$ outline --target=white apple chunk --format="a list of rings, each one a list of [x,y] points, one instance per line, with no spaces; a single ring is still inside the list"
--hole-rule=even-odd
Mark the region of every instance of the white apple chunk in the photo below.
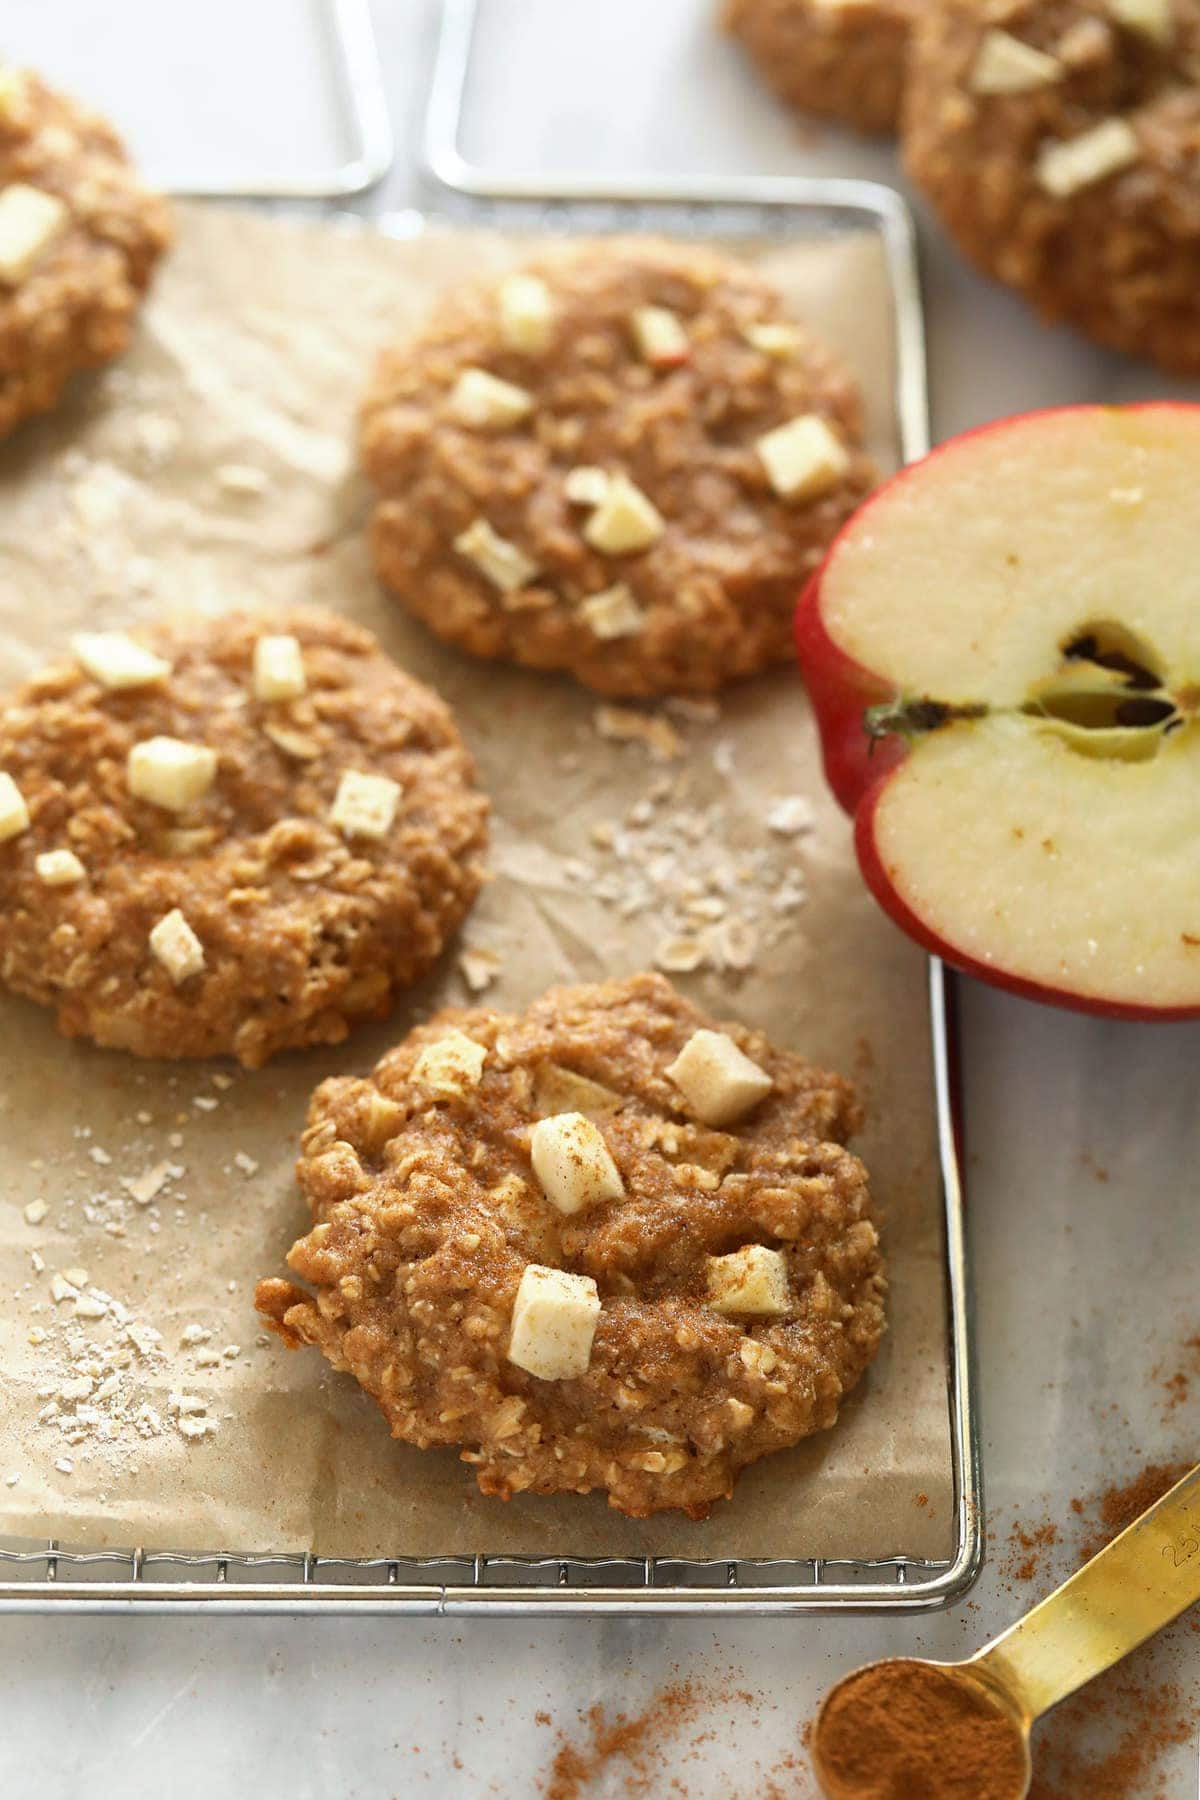
[[[370,773],[350,770],[342,773],[330,815],[330,822],[346,839],[358,838],[379,841],[386,837],[392,826],[401,792],[400,785],[390,778]]]
[[[583,535],[590,545],[604,554],[613,556],[637,553],[647,548],[661,536],[665,528],[663,518],[648,497],[626,475],[616,474],[609,479],[603,498],[584,528]]]
[[[601,1304],[595,1279],[555,1268],[529,1263],[522,1274],[513,1307],[507,1360],[542,1380],[578,1379],[587,1373]]]
[[[555,308],[552,293],[546,282],[539,277],[527,273],[513,272],[502,281],[497,292],[500,336],[507,347],[528,354],[539,354],[548,348],[554,334]]]
[[[17,182],[0,189],[0,282],[15,285],[24,280],[42,256],[62,234],[70,219],[69,208],[59,196],[25,183]]]
[[[534,1125],[531,1137],[532,1168],[548,1200],[562,1213],[568,1216],[602,1201],[622,1197],[625,1191],[623,1180],[598,1126],[581,1112],[568,1112],[541,1119]]]
[[[849,467],[850,457],[845,447],[824,418],[815,413],[800,416],[757,439],[756,448],[772,487],[781,498],[796,502],[816,498],[837,485]]]
[[[1174,34],[1174,18],[1171,0],[1107,0],[1107,11],[1118,23],[1152,41],[1161,45],[1170,44]]]
[[[174,985],[179,985],[202,971],[205,966],[205,956],[202,943],[180,909],[175,908],[159,920],[149,932],[149,946],[153,955],[165,969]]]
[[[639,354],[645,362],[656,368],[675,368],[688,360],[691,353],[691,346],[685,327],[677,314],[670,309],[659,306],[645,306],[636,308],[632,316],[632,331]]]
[[[8,772],[0,772],[0,843],[21,834],[29,828],[30,817],[26,801],[13,777]]]
[[[463,1097],[479,1085],[487,1055],[487,1048],[456,1028],[423,1049],[415,1060],[412,1070],[412,1080],[431,1088],[437,1093],[454,1097]]]
[[[497,532],[485,519],[479,518],[453,539],[453,548],[475,567],[480,574],[504,595],[513,594],[533,581],[538,572],[537,564],[517,546]]]
[[[734,1123],[755,1107],[773,1088],[772,1078],[725,1034],[706,1029],[696,1031],[666,1071],[695,1115],[705,1124],[718,1128]]]
[[[39,880],[46,886],[63,887],[76,885],[85,878],[85,867],[75,853],[65,847],[37,854],[35,861],[35,871]]]
[[[163,735],[133,744],[127,759],[127,783],[131,794],[170,811],[183,812],[207,793],[215,781],[218,763],[217,755],[212,749]]]
[[[563,485],[566,499],[573,505],[599,507],[607,496],[610,480],[609,475],[603,468],[589,465],[580,465],[568,470]]]
[[[124,632],[85,633],[77,633],[71,640],[72,653],[86,673],[101,686],[111,691],[119,691],[158,683],[171,673],[171,663],[152,652]]]
[[[1065,71],[1059,60],[1001,29],[989,29],[984,36],[967,84],[973,92],[985,96],[1028,92],[1061,80]]]
[[[479,368],[467,368],[460,374],[449,396],[449,409],[457,421],[473,429],[502,430],[520,422],[532,411],[534,403],[532,395],[526,390]]]
[[[1039,154],[1036,166],[1037,178],[1042,188],[1055,198],[1067,198],[1133,165],[1140,157],[1139,141],[1133,127],[1123,118],[1111,117],[1075,138],[1060,141],[1052,140],[1045,144]]]
[[[708,1304],[716,1311],[730,1317],[749,1316],[782,1317],[795,1310],[789,1284],[786,1260],[781,1252],[759,1244],[749,1244],[732,1253],[707,1259]]]
[[[579,606],[580,616],[598,638],[607,641],[635,634],[641,629],[645,621],[645,614],[627,584],[621,582],[585,598]]]
[[[269,703],[302,697],[308,690],[301,643],[292,634],[267,634],[256,640],[253,658],[253,686],[256,699]]]

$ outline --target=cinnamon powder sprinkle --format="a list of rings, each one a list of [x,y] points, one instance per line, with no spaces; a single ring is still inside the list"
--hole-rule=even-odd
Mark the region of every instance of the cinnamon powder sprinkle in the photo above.
[[[545,1800],[578,1800],[602,1790],[632,1796],[660,1796],[668,1793],[686,1799],[689,1790],[678,1770],[679,1761],[701,1756],[717,1735],[717,1727],[705,1725],[718,1709],[752,1711],[759,1704],[755,1695],[743,1689],[694,1680],[681,1680],[660,1689],[640,1714],[608,1713],[602,1705],[593,1705],[582,1716],[583,1732],[577,1737],[562,1732],[553,1762],[538,1791]],[[797,1749],[778,1756],[771,1769],[754,1768],[751,1789],[757,1800],[794,1800],[808,1789],[799,1785],[806,1767],[797,1726]],[[680,1754],[679,1739],[688,1732],[688,1749]]]
[[[1161,1767],[1169,1752],[1194,1742],[1200,1729],[1200,1682],[1182,1683],[1173,1677],[1182,1662],[1181,1650],[1200,1626],[1186,1616],[1152,1642],[1054,1710],[1033,1736],[1034,1776],[1028,1800],[1179,1800]],[[1069,1507],[1082,1535],[1075,1558],[1081,1566],[1162,1497],[1193,1465],[1185,1462],[1154,1462],[1097,1495],[1073,1497]],[[1032,1528],[1014,1527],[1013,1544],[1028,1542],[1035,1557],[1054,1527],[1046,1523]]]

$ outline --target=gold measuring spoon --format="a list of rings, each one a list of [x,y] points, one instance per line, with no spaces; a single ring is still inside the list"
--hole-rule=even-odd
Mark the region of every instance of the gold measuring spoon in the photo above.
[[[1044,1601],[965,1663],[949,1664],[897,1658],[854,1671],[829,1692],[817,1717],[813,1739],[813,1765],[827,1800],[927,1800],[970,1794],[973,1800],[1023,1800],[1033,1776],[1028,1737],[1035,1722],[1063,1699],[1136,1649],[1200,1597],[1200,1470],[1198,1466]]]

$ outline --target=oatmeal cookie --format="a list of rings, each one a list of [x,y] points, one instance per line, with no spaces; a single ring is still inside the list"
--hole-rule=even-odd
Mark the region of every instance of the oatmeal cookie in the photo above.
[[[907,166],[964,252],[984,271],[1025,293],[1047,320],[1069,322],[1110,347],[1150,357],[1171,370],[1196,374],[1200,363],[1200,0],[941,0],[923,11],[914,33],[903,134]]]
[[[166,201],[140,184],[117,137],[107,123],[25,71],[0,67],[0,437],[30,416],[53,407],[71,374],[117,356],[127,346],[139,301],[172,234]]]
[[[859,400],[854,382],[805,331],[786,318],[780,298],[757,274],[725,256],[657,241],[631,239],[579,245],[445,303],[422,337],[383,355],[365,404],[361,431],[364,465],[382,493],[372,529],[380,578],[439,636],[475,654],[569,673],[598,692],[621,697],[708,691],[790,657],[790,621],[798,587],[871,482],[872,470],[859,448]]]
[[[421,1447],[458,1444],[485,1494],[607,1491],[611,1505],[635,1517],[674,1508],[702,1518],[746,1465],[830,1425],[881,1341],[885,1284],[863,1165],[842,1146],[860,1118],[850,1086],[737,1025],[715,1028],[657,974],[549,992],[519,1017],[483,1010],[445,1010],[383,1058],[369,1079],[330,1079],[315,1092],[297,1171],[315,1222],[288,1261],[315,1294],[280,1279],[258,1284],[258,1309],[289,1345],[312,1343],[378,1401],[394,1436]]]
[[[147,1056],[183,1057],[230,1053],[252,1068],[284,1048],[340,1041],[356,1020],[386,1014],[397,993],[431,966],[480,887],[487,802],[474,790],[472,764],[444,703],[396,667],[367,632],[323,611],[298,609],[279,614],[222,616],[154,632],[83,634],[72,643],[77,657],[37,675],[10,698],[0,718],[0,976],[11,988],[55,1009],[61,1031]]]
[[[803,110],[833,118],[867,133],[892,133],[898,124],[909,35],[916,0],[726,0],[723,15],[724,27],[741,41],[763,79],[784,101]]]

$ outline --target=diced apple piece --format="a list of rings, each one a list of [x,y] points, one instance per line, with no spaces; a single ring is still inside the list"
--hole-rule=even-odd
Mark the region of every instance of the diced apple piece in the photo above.
[[[726,1034],[707,1029],[696,1031],[666,1071],[691,1109],[702,1122],[715,1128],[722,1128],[739,1120],[755,1107],[773,1088],[772,1078],[740,1049]]]
[[[352,770],[342,773],[330,816],[330,822],[347,838],[360,838],[378,841],[386,837],[393,823],[401,789],[398,783],[387,777]]]
[[[43,255],[64,231],[70,219],[69,209],[58,196],[19,181],[0,190],[0,280],[13,286],[25,279]]]
[[[850,466],[849,454],[826,420],[817,413],[798,417],[759,438],[756,447],[772,487],[781,498],[796,501],[817,498],[838,484]]]
[[[1170,44],[1174,34],[1174,20],[1171,0],[1107,0],[1107,10],[1118,23],[1160,45]]]
[[[35,868],[37,876],[45,885],[53,887],[64,887],[78,884],[85,876],[84,865],[75,853],[65,847],[38,854],[35,859]]]
[[[602,640],[611,640],[634,634],[642,628],[646,616],[626,583],[618,583],[586,598],[579,606],[580,615],[596,636]]]
[[[531,1137],[531,1156],[534,1171],[548,1200],[562,1213],[569,1215],[602,1201],[621,1197],[625,1191],[623,1181],[599,1128],[581,1112],[569,1112],[541,1119],[535,1124]]]
[[[729,1255],[707,1258],[708,1304],[716,1311],[731,1317],[747,1316],[784,1317],[795,1309],[789,1285],[786,1258],[778,1250],[751,1243]]]
[[[782,322],[767,321],[746,325],[742,334],[746,342],[761,353],[776,359],[786,361],[796,358],[803,336],[796,327]]]
[[[205,954],[200,940],[179,908],[175,908],[158,921],[149,933],[149,946],[154,956],[166,970],[173,984],[178,986],[202,971],[205,966]]]
[[[967,84],[973,92],[984,96],[1023,93],[1052,84],[1062,79],[1064,72],[1063,66],[1057,59],[1001,29],[991,29],[985,33]]]
[[[268,703],[298,698],[307,692],[307,682],[301,643],[293,634],[263,635],[255,643],[253,663],[253,683],[255,698]]]
[[[644,306],[636,309],[632,316],[633,335],[640,357],[653,367],[664,368],[675,367],[690,359],[691,347],[687,332],[677,314],[670,309],[659,306]]]
[[[158,683],[171,673],[171,663],[155,654],[124,632],[85,633],[76,634],[71,641],[73,654],[85,672],[107,690],[118,691]]]
[[[500,335],[507,347],[529,354],[539,354],[548,348],[554,334],[555,308],[551,291],[545,281],[534,275],[517,272],[508,276],[501,282],[498,292]]]
[[[157,736],[133,745],[127,757],[127,782],[131,794],[170,811],[184,811],[207,793],[215,781],[218,764],[217,755],[212,749],[167,736]]]
[[[646,549],[661,536],[665,528],[663,518],[647,496],[626,476],[617,473],[610,478],[603,500],[585,526],[583,536],[592,547],[607,555],[633,554]]]
[[[601,1304],[594,1278],[531,1263],[524,1269],[514,1303],[507,1360],[542,1380],[578,1379],[587,1373]]]
[[[413,1066],[412,1079],[446,1095],[462,1097],[479,1085],[487,1054],[487,1048],[458,1029],[452,1029],[420,1052]]]
[[[1112,117],[1074,139],[1048,142],[1040,151],[1037,162],[1037,177],[1043,189],[1056,198],[1066,198],[1123,170],[1139,161],[1140,149],[1136,133],[1126,119]]]
[[[608,473],[601,467],[582,465],[569,470],[564,480],[564,494],[571,504],[592,507],[599,507],[606,498],[610,481]]]
[[[450,410],[458,421],[471,428],[501,430],[518,423],[532,411],[534,403],[532,395],[525,389],[501,379],[480,368],[468,368],[461,373],[449,397]]]
[[[514,544],[500,535],[484,519],[477,519],[453,540],[455,550],[473,564],[477,570],[503,594],[512,594],[531,583],[538,573],[537,564]]]
[[[25,799],[11,775],[6,772],[0,772],[0,842],[13,838],[29,828],[30,817]]]

